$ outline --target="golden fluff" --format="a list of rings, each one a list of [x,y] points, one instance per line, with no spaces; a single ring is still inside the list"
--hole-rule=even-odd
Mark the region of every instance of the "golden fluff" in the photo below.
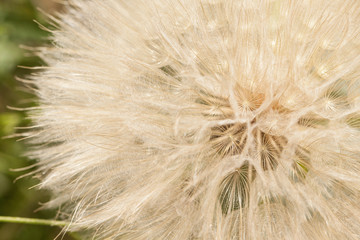
[[[34,127],[28,134],[32,148],[28,156],[39,160],[34,174],[42,179],[40,187],[51,191],[54,197],[46,206],[60,209],[60,218],[71,222],[69,230],[89,230],[94,239],[202,239],[206,240],[251,239],[315,239],[360,239],[360,0],[165,0],[73,0],[65,6],[66,11],[53,19],[56,29],[52,31],[53,46],[38,49],[38,53],[49,66],[29,77],[39,99],[39,106],[29,111]]]

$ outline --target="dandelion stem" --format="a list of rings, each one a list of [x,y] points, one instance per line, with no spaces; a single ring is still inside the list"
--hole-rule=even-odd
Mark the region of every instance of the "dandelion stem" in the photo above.
[[[0,222],[17,223],[30,224],[39,225],[58,226],[65,226],[69,225],[69,223],[64,221],[48,220],[44,219],[28,218],[18,217],[0,216]]]

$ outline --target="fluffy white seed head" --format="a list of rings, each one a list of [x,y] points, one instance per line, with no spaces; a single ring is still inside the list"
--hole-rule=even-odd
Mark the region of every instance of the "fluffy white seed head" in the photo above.
[[[360,239],[360,2],[356,0],[198,0],[131,0],[77,0],[68,4],[66,13],[54,20],[59,27],[53,31],[53,47],[40,49],[39,54],[49,66],[32,78],[40,103],[40,107],[30,112],[35,125],[29,141],[35,145],[29,155],[39,161],[36,174],[42,178],[41,187],[52,191],[53,199],[46,206],[59,208],[61,217],[70,220],[74,229],[91,229],[96,239],[291,239]]]

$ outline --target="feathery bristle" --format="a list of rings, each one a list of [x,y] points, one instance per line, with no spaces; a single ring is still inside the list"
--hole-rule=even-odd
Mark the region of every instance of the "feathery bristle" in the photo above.
[[[57,29],[53,31],[53,46],[39,49],[39,54],[49,66],[31,78],[40,102],[40,108],[30,111],[35,126],[30,143],[35,145],[29,156],[40,161],[36,174],[42,179],[41,188],[52,190],[53,198],[46,206],[61,209],[61,217],[72,222],[69,230],[91,229],[96,239],[305,239],[360,239],[360,221],[360,2],[356,0],[295,0],[156,0],[152,1],[96,0],[79,0],[68,3],[66,12],[54,19]]]

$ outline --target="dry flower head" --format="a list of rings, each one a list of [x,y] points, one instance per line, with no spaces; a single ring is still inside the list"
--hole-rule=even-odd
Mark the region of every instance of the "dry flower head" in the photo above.
[[[31,110],[34,127],[28,134],[33,150],[28,154],[39,161],[34,174],[42,179],[40,187],[52,190],[53,198],[46,206],[59,208],[60,217],[71,221],[70,230],[91,229],[96,239],[360,239],[360,233],[360,93],[360,2],[356,0],[298,0],[157,0],[153,1],[97,0],[68,2],[67,12],[53,19],[57,27],[52,33],[53,46],[39,49],[38,53],[48,65],[43,71],[28,78],[40,100],[40,106]]]

